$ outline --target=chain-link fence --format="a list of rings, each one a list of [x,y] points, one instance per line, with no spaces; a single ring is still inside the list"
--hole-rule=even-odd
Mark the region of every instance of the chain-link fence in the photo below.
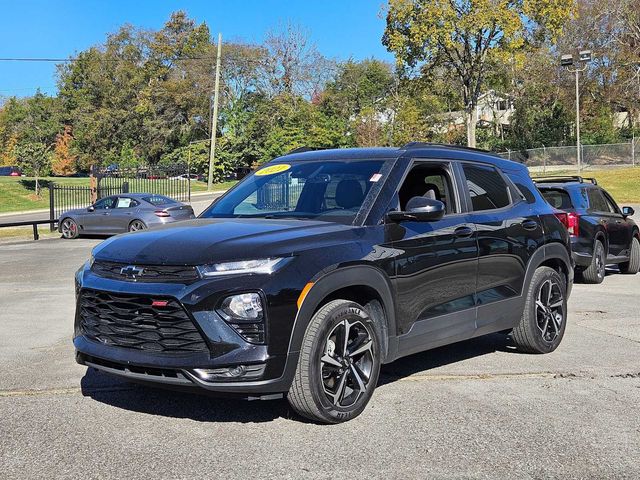
[[[577,146],[566,146],[562,147],[546,147],[517,151],[509,151],[499,154],[504,158],[526,164],[531,170],[544,172],[548,171],[573,170],[578,168],[577,153]],[[595,169],[626,166],[640,166],[640,139],[626,143],[593,145],[581,145],[581,163],[583,169]]]

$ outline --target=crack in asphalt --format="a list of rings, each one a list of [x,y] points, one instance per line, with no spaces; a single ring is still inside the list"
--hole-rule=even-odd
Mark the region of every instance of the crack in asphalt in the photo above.
[[[580,322],[576,322],[577,325],[584,328],[600,333],[630,341],[634,343],[640,343],[640,341],[629,337],[614,333],[591,326]]]

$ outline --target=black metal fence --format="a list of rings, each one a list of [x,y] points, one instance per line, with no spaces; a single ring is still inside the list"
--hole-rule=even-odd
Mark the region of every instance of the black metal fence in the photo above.
[[[304,185],[304,181],[298,178],[295,183],[291,182],[287,175],[282,175],[273,181],[267,183],[257,190],[257,207],[262,210],[293,210],[297,204],[300,194]]]
[[[190,201],[191,193],[191,182],[195,180],[195,175],[190,175],[188,169],[177,167],[144,167],[146,168],[124,169],[110,168],[94,171],[98,184],[98,198],[113,194],[106,191],[121,189],[118,193],[152,193],[164,195],[179,201],[186,202]]]
[[[65,211],[77,208],[87,208],[91,203],[91,187],[79,186],[59,185],[52,182],[49,186],[49,196],[50,202],[49,206],[50,210],[49,214],[50,220],[56,219]]]

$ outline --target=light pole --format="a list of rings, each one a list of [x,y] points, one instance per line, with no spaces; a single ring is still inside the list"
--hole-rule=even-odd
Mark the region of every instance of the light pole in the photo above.
[[[586,70],[588,64],[592,59],[592,52],[589,50],[580,50],[578,53],[578,58],[574,61],[574,54],[566,54],[561,56],[561,66],[565,67],[570,72],[575,74],[575,85],[576,107],[576,148],[578,172],[581,173],[582,169],[582,162],[580,136],[580,117],[579,94],[579,73]],[[571,67],[575,65],[572,69]]]

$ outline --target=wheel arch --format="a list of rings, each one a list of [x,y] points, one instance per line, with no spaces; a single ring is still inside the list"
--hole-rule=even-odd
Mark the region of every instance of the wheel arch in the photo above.
[[[315,280],[300,304],[295,320],[289,348],[290,353],[299,351],[307,327],[312,317],[321,306],[332,300],[339,299],[351,300],[363,306],[370,302],[375,302],[368,313],[379,323],[382,331],[383,361],[389,353],[389,337],[396,335],[395,304],[391,283],[385,273],[378,268],[370,265],[354,265],[336,268]]]
[[[525,280],[523,287],[523,295],[528,289],[533,275],[537,268],[544,266],[550,267],[558,272],[565,280],[565,284],[567,291],[567,296],[569,296],[573,283],[574,275],[573,264],[570,255],[565,246],[557,242],[544,245],[535,251],[530,260],[526,271]]]
[[[595,235],[594,236],[594,241],[593,254],[595,254],[595,241],[597,240],[601,240],[603,244],[605,251],[605,255],[607,255],[609,250],[609,244],[608,237],[606,233],[603,229],[598,229]]]

